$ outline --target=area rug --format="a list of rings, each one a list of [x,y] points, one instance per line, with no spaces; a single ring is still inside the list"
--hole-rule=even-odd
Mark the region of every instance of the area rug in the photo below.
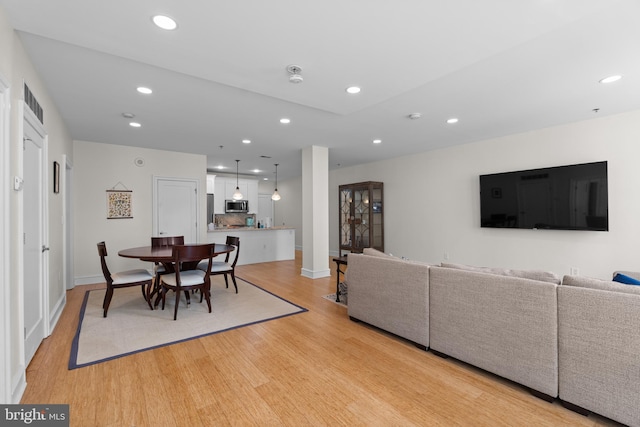
[[[322,298],[332,302],[338,305],[345,307],[347,307],[347,304],[345,304],[344,299],[341,295],[341,297],[339,302],[336,301],[336,293],[331,293],[333,294],[324,295]]]
[[[199,294],[191,295],[191,303],[188,309],[182,295],[176,322],[173,318],[175,298],[173,292],[167,296],[165,310],[158,309],[151,311],[143,298],[139,287],[116,289],[110,305],[107,318],[103,317],[102,303],[106,289],[92,290],[86,292],[81,310],[77,331],[73,340],[68,368],[75,369],[160,347],[206,336],[307,311],[308,310],[283,299],[245,280],[236,277],[238,288],[238,295],[231,284],[226,289],[223,277],[213,278],[211,294],[212,313],[208,313],[207,302],[200,303]]]

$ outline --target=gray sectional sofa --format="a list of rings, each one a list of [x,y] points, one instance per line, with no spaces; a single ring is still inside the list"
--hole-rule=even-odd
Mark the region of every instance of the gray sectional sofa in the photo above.
[[[349,293],[348,314],[352,320],[362,321],[409,340],[442,356],[450,356],[528,387],[536,395],[547,400],[559,398],[565,406],[582,413],[594,412],[631,426],[640,426],[640,286],[630,286],[604,280],[566,275],[562,280],[551,272],[479,268],[453,264],[431,265],[399,259],[367,248],[363,254],[349,254],[346,278]]]

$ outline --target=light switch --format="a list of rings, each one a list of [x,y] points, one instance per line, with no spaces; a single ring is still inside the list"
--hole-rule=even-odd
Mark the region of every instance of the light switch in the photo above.
[[[17,176],[15,176],[14,179],[14,189],[15,191],[19,191],[22,190],[24,180],[21,178]]]

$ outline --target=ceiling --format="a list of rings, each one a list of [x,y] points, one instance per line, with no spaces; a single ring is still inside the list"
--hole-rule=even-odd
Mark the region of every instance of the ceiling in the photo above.
[[[74,139],[208,155],[208,169],[225,166],[234,174],[238,158],[240,173],[273,179],[276,162],[279,180],[301,175],[301,150],[312,145],[328,147],[330,169],[406,155],[640,108],[640,2],[636,0],[534,0],[516,2],[509,0],[398,0],[321,0],[170,1],[0,0],[2,6],[50,93]],[[161,30],[151,22],[155,14],[169,15],[179,23],[176,31]],[[302,68],[303,83],[291,84],[286,67],[292,63]],[[598,80],[617,73],[624,78],[607,86]],[[139,85],[153,89],[152,95],[141,95],[135,90]],[[352,96],[344,90],[354,84],[363,90]],[[288,126],[278,122],[283,116],[292,119]],[[129,127],[130,121],[140,122],[140,128]],[[420,112],[421,118],[413,120],[407,116]],[[122,113],[134,113],[134,119],[124,118]],[[446,123],[453,116],[460,120],[455,124]]]

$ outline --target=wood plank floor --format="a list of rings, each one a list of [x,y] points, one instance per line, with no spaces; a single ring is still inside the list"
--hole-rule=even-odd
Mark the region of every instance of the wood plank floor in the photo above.
[[[308,312],[158,349],[71,371],[67,370],[71,342],[77,326],[79,310],[85,290],[104,285],[80,286],[68,292],[67,305],[53,334],[42,343],[27,371],[27,388],[21,403],[69,403],[71,426],[212,426],[216,425],[295,426],[451,426],[576,426],[617,425],[611,421],[595,416],[584,417],[568,410],[556,403],[550,404],[531,395],[522,387],[450,359],[443,359],[378,330],[349,320],[345,308],[321,297],[335,291],[335,277],[312,280],[301,276],[301,253],[296,253],[296,260],[237,266],[237,275],[306,308]]]

